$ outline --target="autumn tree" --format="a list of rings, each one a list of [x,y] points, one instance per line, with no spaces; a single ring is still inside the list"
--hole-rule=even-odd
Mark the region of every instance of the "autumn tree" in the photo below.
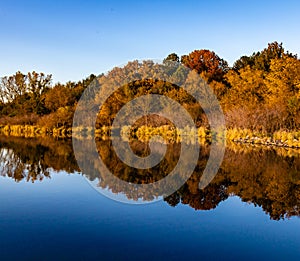
[[[266,76],[265,82],[268,88],[269,92],[268,97],[268,103],[269,107],[276,107],[280,112],[281,118],[283,125],[290,129],[298,129],[300,126],[300,121],[299,117],[300,113],[300,61],[294,57],[284,55],[282,59],[273,59],[270,64],[270,73]]]
[[[43,100],[41,98],[43,93],[45,93],[50,87],[52,76],[53,75],[46,75],[43,73],[38,73],[34,71],[31,73],[29,72],[27,76],[28,78],[28,87],[29,93],[31,97],[30,101],[32,112],[34,112],[38,114],[43,114],[44,112]]]
[[[212,51],[206,50],[196,50],[187,55],[183,55],[181,58],[181,63],[182,63],[189,68],[193,70],[196,70],[199,74],[204,73],[205,78],[207,78],[208,82],[211,82],[212,80],[221,81],[223,80],[223,75],[227,72],[229,68],[227,62],[219,57],[219,56]]]
[[[278,44],[280,43],[276,42],[269,43],[267,48],[263,49],[263,50],[258,52],[254,52],[251,56],[247,56],[245,55],[240,58],[234,63],[233,68],[236,72],[237,71],[248,66],[253,69],[256,69],[265,71],[269,71],[272,59],[280,59],[284,57],[282,56],[289,56],[287,57],[297,58],[296,56],[291,53],[285,51],[282,43]]]
[[[11,76],[2,77],[0,85],[0,95],[1,101],[5,104],[5,108],[1,111],[4,115],[13,116],[18,116],[33,113],[38,114],[42,114],[44,110],[43,102],[41,98],[42,94],[46,92],[49,88],[51,84],[51,75],[46,75],[43,73],[30,72],[26,75],[20,72],[18,72]]]
[[[61,107],[69,106],[74,103],[74,99],[71,94],[71,90],[66,87],[66,86],[59,83],[52,88],[46,92],[43,96],[44,102],[46,109],[50,111],[51,112],[53,112],[57,110]]]
[[[15,99],[25,94],[28,90],[27,79],[27,75],[22,74],[19,70],[17,73],[11,76],[6,76],[1,78],[0,85],[0,98],[3,103],[11,102]]]
[[[283,45],[276,42],[268,44],[267,48],[250,56],[243,56],[234,64],[233,69],[228,72],[225,77],[230,86],[226,94],[221,101],[223,108],[226,112],[227,122],[228,126],[255,129],[270,132],[285,128],[290,129],[297,129],[299,125],[298,115],[300,111],[299,92],[299,61],[295,55],[284,51]]]

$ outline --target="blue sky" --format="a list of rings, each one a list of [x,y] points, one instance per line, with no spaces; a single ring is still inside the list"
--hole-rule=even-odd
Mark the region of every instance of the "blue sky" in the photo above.
[[[286,49],[294,53],[300,54],[300,24],[299,17],[300,1],[166,1],[103,1],[88,1],[21,1],[1,1],[0,6],[0,76],[9,75],[19,70],[26,72],[34,70],[53,74],[54,81],[80,80],[91,73],[98,74],[134,59],[152,58],[162,59],[170,53],[175,52],[179,55],[186,54],[196,49],[209,49],[214,51],[222,58],[228,61],[230,65],[243,54],[250,54],[266,47],[268,42],[276,41],[283,42]]]

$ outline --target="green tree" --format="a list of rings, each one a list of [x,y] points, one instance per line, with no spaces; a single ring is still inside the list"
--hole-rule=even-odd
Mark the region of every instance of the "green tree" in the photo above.
[[[168,55],[164,60],[164,62],[170,61],[179,62],[180,58],[179,57],[176,53],[172,53]]]

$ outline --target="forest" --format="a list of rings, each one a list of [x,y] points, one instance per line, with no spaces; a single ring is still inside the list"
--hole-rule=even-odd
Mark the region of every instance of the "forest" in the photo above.
[[[230,67],[227,62],[212,51],[204,49],[195,50],[188,54],[180,57],[175,53],[171,53],[164,59],[164,63],[175,61],[197,72],[212,88],[220,103],[225,115],[226,127],[230,129],[246,129],[254,132],[273,133],[280,131],[298,131],[300,126],[300,61],[296,55],[285,50],[282,43],[274,42],[268,44],[266,48],[251,55],[243,55]],[[73,117],[78,102],[82,94],[92,81],[96,79],[101,83],[102,75],[97,77],[93,74],[78,82],[57,83],[53,84],[52,75],[33,71],[26,74],[19,71],[13,75],[1,77],[0,82],[0,124],[1,128],[16,126],[33,126],[49,133],[53,129],[71,129]],[[207,127],[207,120],[199,104],[184,91],[177,86],[171,86],[165,83],[145,81],[134,83],[119,90],[109,97],[99,113],[95,127],[110,126],[116,113],[128,100],[146,93],[153,93],[164,94],[182,104],[192,116],[197,127]],[[152,118],[147,119],[147,123],[153,126],[165,125],[169,122]],[[119,69],[115,68],[107,74],[117,74]],[[134,61],[125,66],[136,66]],[[124,93],[131,94],[124,99]]]

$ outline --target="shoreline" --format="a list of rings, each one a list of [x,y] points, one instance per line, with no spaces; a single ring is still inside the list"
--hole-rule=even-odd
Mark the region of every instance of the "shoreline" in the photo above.
[[[127,140],[134,138],[144,142],[149,141],[154,136],[160,136],[168,142],[182,142],[193,143],[198,142],[202,143],[207,142],[211,142],[213,138],[219,141],[224,141],[224,137],[226,136],[226,142],[240,144],[248,144],[271,147],[278,147],[296,149],[300,149],[300,131],[277,131],[271,134],[267,134],[262,132],[252,131],[248,129],[241,129],[235,128],[226,130],[226,134],[220,135],[218,136],[203,127],[197,128],[190,128],[178,129],[168,125],[157,127],[140,126],[133,129],[128,126],[124,126],[120,131],[122,139]],[[0,134],[7,136],[22,137],[27,138],[52,136],[59,138],[86,137],[91,135],[93,131],[96,138],[100,138],[104,137],[107,139],[111,134],[111,128],[104,126],[94,130],[92,128],[78,127],[74,128],[64,127],[50,129],[33,125],[0,125]]]

